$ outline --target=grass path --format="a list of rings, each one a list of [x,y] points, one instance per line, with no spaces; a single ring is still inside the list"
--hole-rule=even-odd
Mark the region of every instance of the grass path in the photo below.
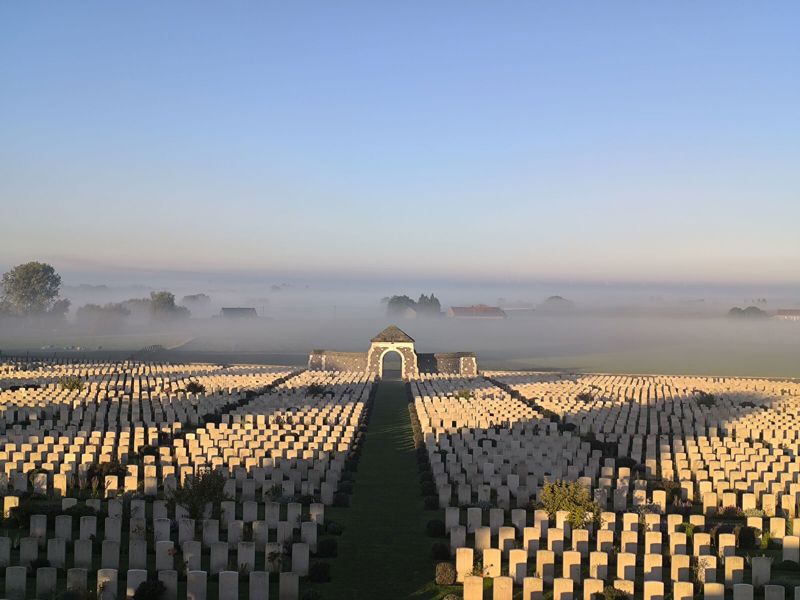
[[[423,507],[404,385],[400,382],[384,381],[379,384],[349,508],[332,509],[329,516],[343,525],[343,534],[339,539],[339,555],[332,563],[332,582],[317,587],[325,600],[407,598],[429,599],[437,595],[432,583],[434,563],[430,557],[432,539],[426,536],[425,523],[436,514],[426,512]]]

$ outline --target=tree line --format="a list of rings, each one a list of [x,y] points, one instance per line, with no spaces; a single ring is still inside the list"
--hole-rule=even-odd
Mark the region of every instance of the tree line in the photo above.
[[[64,318],[70,307],[70,300],[60,297],[62,278],[51,265],[34,261],[16,266],[4,274],[0,283],[0,316],[51,320]],[[77,309],[75,322],[105,330],[112,330],[120,328],[128,317],[132,315],[158,321],[188,318],[190,314],[189,308],[177,304],[173,293],[166,291],[155,291],[145,298],[133,298],[119,303],[95,304],[87,304]],[[209,298],[203,294],[185,297],[190,301],[202,303]]]
[[[384,298],[382,301],[387,305],[387,314],[390,316],[402,316],[407,309],[412,309],[418,316],[442,316],[440,300],[431,292],[430,297],[422,293],[417,301],[415,301],[407,295],[396,295]]]

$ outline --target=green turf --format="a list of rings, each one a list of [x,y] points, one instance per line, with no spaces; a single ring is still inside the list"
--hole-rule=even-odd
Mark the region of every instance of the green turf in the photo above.
[[[413,598],[426,599],[438,597],[441,592],[432,584],[434,565],[431,555],[431,546],[434,540],[426,536],[425,527],[427,520],[442,517],[436,512],[424,510],[414,449],[406,394],[402,382],[383,381],[379,383],[365,443],[355,478],[355,486],[349,507],[326,511],[326,518],[332,518],[343,526],[344,532],[339,538],[339,555],[332,562],[332,582],[314,586],[325,600],[392,598]]]

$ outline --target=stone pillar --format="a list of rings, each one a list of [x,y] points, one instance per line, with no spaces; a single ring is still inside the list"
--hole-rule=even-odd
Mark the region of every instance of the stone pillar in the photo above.
[[[249,576],[249,600],[268,600],[269,592],[269,573],[264,571],[252,571]]]
[[[693,583],[689,582],[673,582],[673,600],[691,600],[694,596],[694,587]]]
[[[513,600],[513,581],[511,577],[501,576],[493,579],[493,600]]]
[[[705,583],[703,587],[703,594],[704,600],[724,600],[725,594],[725,588],[724,584],[720,583]]]
[[[8,600],[25,600],[27,585],[27,569],[23,566],[6,567],[5,574],[5,595]]]
[[[86,570],[81,568],[73,568],[67,570],[66,585],[68,590],[73,591],[81,595],[85,595],[88,590],[87,579],[88,581],[88,575]]]
[[[39,567],[36,572],[36,594],[37,598],[44,598],[51,597],[55,594],[57,585],[57,569],[54,567]]]
[[[583,583],[583,600],[594,600],[593,596],[596,594],[603,594],[605,583],[602,579],[586,578]]]
[[[664,585],[662,581],[645,581],[643,589],[643,600],[664,600]]]
[[[219,583],[218,600],[238,600],[239,595],[239,591],[238,587],[239,583],[239,575],[238,571],[223,571],[219,573]]]
[[[162,600],[177,600],[178,578],[178,573],[174,570],[167,570],[158,572],[158,578],[164,585],[166,589]]]
[[[198,570],[193,570],[187,572],[187,600],[207,600],[207,575],[206,571]]]
[[[479,576],[466,576],[464,583],[464,587],[463,600],[483,600],[483,578]]]
[[[780,585],[766,585],[764,588],[764,600],[785,600],[785,590],[784,586]]]
[[[526,577],[523,581],[523,585],[522,596],[523,600],[543,600],[544,581],[538,577]]]
[[[457,576],[456,581],[459,583],[463,583],[466,576],[471,575],[472,573],[474,562],[474,553],[472,548],[465,547],[456,549],[456,574]]]
[[[136,569],[131,569],[127,571],[126,582],[126,598],[132,598],[140,584],[146,581],[148,574],[146,570]]]
[[[771,566],[772,560],[770,557],[751,557],[752,586],[755,588],[761,587],[769,583],[770,579]]]
[[[101,569],[97,571],[97,594],[98,600],[117,600],[118,596],[118,573],[116,569]]]
[[[279,580],[279,600],[299,600],[299,578],[296,573],[288,572],[280,573]]]
[[[563,578],[557,578],[554,580],[553,591],[553,600],[573,600],[573,590],[574,584],[571,579]]]
[[[740,583],[733,586],[733,600],[753,600],[753,595],[754,591],[752,585]]]

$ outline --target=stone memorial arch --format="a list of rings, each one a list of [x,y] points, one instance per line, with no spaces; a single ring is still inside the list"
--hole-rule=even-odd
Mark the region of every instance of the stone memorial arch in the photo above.
[[[401,360],[401,375],[403,379],[415,378],[419,375],[417,354],[415,350],[415,341],[407,334],[395,326],[389,326],[371,340],[371,344],[367,354],[366,372],[383,378],[383,361],[386,354],[393,352],[399,355]]]
[[[432,373],[455,374],[470,377],[477,376],[477,362],[475,354],[471,352],[439,353],[435,354],[421,354],[416,351],[415,340],[396,326],[391,325],[372,338],[368,352],[346,352],[327,350],[314,350],[309,354],[308,370],[352,371],[364,372],[382,379],[384,357],[391,352],[398,354],[401,361],[401,377],[406,380],[416,378],[422,373]]]

